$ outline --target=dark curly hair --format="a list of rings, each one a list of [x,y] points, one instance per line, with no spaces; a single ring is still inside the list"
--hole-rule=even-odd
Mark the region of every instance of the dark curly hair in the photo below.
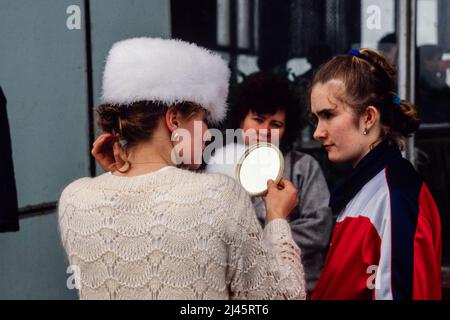
[[[231,107],[229,110],[227,118],[227,128],[235,129],[239,129],[246,116],[251,112],[253,112],[261,115],[268,114],[272,115],[279,111],[285,111],[286,115],[285,132],[280,144],[280,149],[285,153],[291,150],[301,125],[300,118],[299,99],[296,95],[291,82],[285,77],[277,74],[259,73],[255,73],[245,78],[243,82],[238,85],[231,99]]]

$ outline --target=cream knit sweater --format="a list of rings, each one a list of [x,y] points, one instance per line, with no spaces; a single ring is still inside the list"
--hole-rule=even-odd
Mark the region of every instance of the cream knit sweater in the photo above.
[[[289,224],[283,219],[275,219],[262,230],[256,216],[249,196],[233,179],[217,174],[201,174],[172,168],[135,177],[122,177],[106,174],[93,178],[82,178],[67,186],[61,196],[59,204],[59,224],[62,241],[71,265],[77,267],[80,272],[80,298],[85,299],[274,299],[280,298],[305,299],[305,284],[299,249],[292,239]]]

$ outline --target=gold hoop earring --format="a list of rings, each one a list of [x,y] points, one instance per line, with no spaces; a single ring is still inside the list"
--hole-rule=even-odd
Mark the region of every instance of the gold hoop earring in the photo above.
[[[131,163],[127,160],[125,161],[126,169],[122,170],[120,169],[122,168],[117,168],[117,171],[123,174],[128,172],[131,168]]]

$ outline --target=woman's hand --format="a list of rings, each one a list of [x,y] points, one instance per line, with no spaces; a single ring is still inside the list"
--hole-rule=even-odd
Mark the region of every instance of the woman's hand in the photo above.
[[[269,222],[274,219],[283,218],[281,219],[286,219],[293,210],[299,203],[298,192],[294,185],[288,180],[282,179],[277,186],[273,180],[268,180],[268,192],[263,198],[266,204],[267,220]]]
[[[120,153],[120,147],[119,143],[114,135],[106,133],[99,136],[93,144],[91,152],[92,155],[104,171],[113,171],[120,167],[124,165],[123,161],[121,160]]]

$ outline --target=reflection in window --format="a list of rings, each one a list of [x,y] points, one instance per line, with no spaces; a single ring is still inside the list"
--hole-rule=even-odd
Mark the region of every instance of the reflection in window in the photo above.
[[[253,73],[258,72],[259,70],[257,63],[257,56],[245,55],[239,55],[238,58],[238,65],[239,75],[243,75],[246,76]],[[243,79],[238,79],[238,81],[242,80]]]
[[[423,124],[422,129],[450,127],[450,80],[448,76],[450,68],[450,40],[449,33],[450,5],[448,1],[436,0],[418,0],[417,4],[419,14],[417,18],[417,42],[418,48],[417,55],[418,60],[417,99]]]
[[[396,5],[396,0],[362,0],[361,11],[361,17],[364,17],[360,27],[361,29],[361,47],[376,48],[381,40],[388,34],[393,34],[396,30],[396,21],[395,17]],[[396,44],[396,39],[392,42]]]
[[[217,44],[221,46],[230,46],[230,0],[217,0]]]
[[[420,14],[418,15],[417,24],[417,45],[421,46],[425,44],[438,44],[438,30],[437,26],[438,16],[438,8],[437,6],[438,2],[434,0],[417,0],[417,10]]]
[[[417,168],[425,180],[433,195],[440,212],[442,224],[443,265],[450,265],[450,235],[447,231],[450,227],[450,200],[449,196],[450,184],[450,83],[449,75],[450,65],[450,0],[417,0],[418,9],[417,24],[417,52],[416,101],[419,108],[422,123],[416,137]]]

